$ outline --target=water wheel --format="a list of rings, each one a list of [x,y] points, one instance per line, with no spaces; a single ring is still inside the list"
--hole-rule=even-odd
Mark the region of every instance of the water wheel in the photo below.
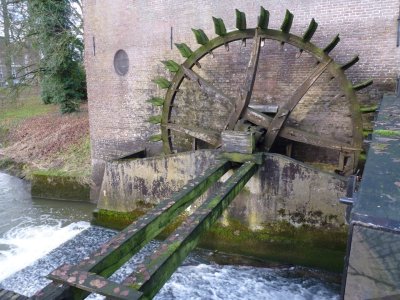
[[[360,109],[355,92],[371,84],[371,79],[354,86],[346,76],[345,71],[359,61],[358,55],[345,64],[336,63],[330,54],[340,40],[338,34],[325,48],[320,48],[311,42],[318,25],[313,18],[303,36],[297,36],[290,33],[294,14],[288,11],[279,30],[268,28],[269,12],[262,7],[256,28],[247,28],[245,14],[236,9],[236,30],[228,32],[222,19],[213,17],[216,37],[210,40],[202,29],[192,29],[197,42],[201,46],[193,52],[185,43],[175,44],[181,54],[186,59],[181,65],[172,60],[162,61],[167,69],[174,74],[171,81],[164,77],[159,77],[153,81],[162,89],[168,90],[164,98],[156,97],[149,100],[154,106],[162,107],[162,114],[149,118],[150,123],[161,125],[161,134],[150,137],[152,141],[162,141],[164,152],[169,153],[206,148],[217,148],[221,146],[221,133],[228,131],[255,131],[258,151],[271,151],[278,152],[284,149],[286,154],[291,155],[293,144],[310,146],[328,150],[336,156],[337,170],[347,174],[354,172],[362,146],[362,123]],[[262,76],[268,77],[269,65],[265,63],[263,48],[268,42],[277,51],[284,52],[284,47],[289,45],[291,53],[296,50],[296,56],[303,71],[283,94],[280,99],[264,97],[260,90],[269,90],[268,82],[263,85]],[[220,51],[231,51],[238,48],[237,43],[240,49],[247,45],[248,61],[236,64],[247,68],[241,69],[231,62],[232,71],[223,73],[229,77],[236,76],[241,78],[229,85],[230,80],[222,81],[223,75],[205,71],[206,67],[212,67],[214,63],[202,62],[207,58],[217,56]],[[318,102],[322,96],[317,97],[311,92],[318,81],[319,87],[317,91],[330,90],[323,106],[327,109],[325,113],[314,113],[311,125],[305,121],[311,114],[312,108],[318,107]],[[333,113],[329,103],[336,103],[347,124],[347,131],[342,134],[338,133],[343,127],[336,131],[330,117]],[[214,64],[226,71],[226,55],[223,60]],[[296,109],[303,105],[302,113],[296,115]],[[291,76],[285,75],[283,80],[290,81]],[[330,134],[326,134],[330,127],[334,129]],[[281,65],[285,68],[294,62]],[[237,52],[231,59],[237,59]],[[256,90],[256,81],[260,81]],[[319,132],[325,126],[325,131]],[[323,81],[329,82],[324,86]],[[332,90],[331,85],[337,86]],[[304,67],[305,62],[309,67]],[[239,87],[236,82],[241,82]]]

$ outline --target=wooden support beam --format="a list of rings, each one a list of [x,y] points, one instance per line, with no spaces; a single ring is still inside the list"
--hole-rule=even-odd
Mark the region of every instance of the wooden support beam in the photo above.
[[[293,143],[290,143],[286,145],[286,156],[291,157],[292,157]]]
[[[311,133],[305,131],[300,129],[288,126],[284,126],[279,133],[279,136],[294,141],[308,144],[324,148],[347,151],[360,151],[361,149],[350,145],[346,143],[332,139],[327,138]],[[267,129],[269,128],[273,118],[264,114],[258,112],[249,108],[245,112],[243,116],[246,119],[256,125],[261,126]]]
[[[279,106],[274,104],[269,104],[265,105],[261,104],[251,104],[251,103],[247,106],[252,109],[253,109],[262,113],[277,113]]]
[[[223,152],[220,154],[220,158],[223,159],[233,162],[238,163],[253,162],[259,165],[263,164],[264,162],[265,157],[265,153],[261,152],[253,154],[233,153],[227,152]]]
[[[146,244],[161,232],[167,224],[177,216],[193,202],[197,198],[205,192],[208,188],[222,177],[231,167],[231,163],[227,161],[220,161],[212,168],[206,171],[204,175],[189,181],[182,189],[171,197],[163,201],[144,216],[140,218],[111,239],[78,265],[79,270],[94,273],[108,278]],[[51,283],[35,295],[33,299],[49,300],[52,299],[62,299],[63,295],[70,295],[73,291],[73,299],[83,299],[87,296],[87,292],[75,289],[71,290],[69,286],[64,285],[60,287],[58,284]]]
[[[253,48],[248,66],[246,72],[244,85],[239,90],[240,95],[235,102],[235,106],[232,112],[229,117],[225,128],[229,130],[233,130],[236,123],[239,119],[241,117],[242,113],[249,103],[251,98],[255,81],[257,70],[260,52],[261,40],[257,29],[255,33],[254,42]]]
[[[221,142],[220,133],[216,131],[212,131],[212,130],[189,125],[185,125],[168,123],[165,127],[176,132],[182,133],[186,134],[203,141],[207,143],[216,147],[220,146]]]
[[[268,152],[270,150],[275,140],[284,124],[288,118],[292,110],[293,110],[316,80],[321,76],[328,66],[332,61],[332,59],[328,59],[325,61],[320,63],[313,71],[303,83],[298,87],[289,101],[280,108],[272,121],[268,129],[265,140],[265,148]]]
[[[28,298],[28,297],[21,295],[12,291],[11,291],[4,289],[0,288],[0,299],[3,300],[27,300]]]
[[[249,131],[244,131],[226,130],[221,132],[221,151],[230,152],[242,153],[247,154],[252,154],[255,149],[255,142],[254,133]]]
[[[123,284],[133,287],[143,293],[143,298],[150,299],[155,295],[186,257],[191,250],[195,248],[201,234],[209,228],[218,219],[229,204],[242,189],[250,178],[254,175],[258,168],[257,164],[250,162],[246,162],[215,192],[207,198],[203,204],[177,229],[154,251],[146,258],[144,264],[142,265],[124,280]]]
[[[201,91],[208,95],[209,97],[213,97],[217,101],[221,101],[225,104],[228,105],[232,105],[232,99],[224,93],[224,92],[217,88],[209,82],[194,71],[185,67],[183,67],[184,74],[192,81],[197,82]]]
[[[133,300],[140,299],[142,293],[130,287],[124,286],[106,279],[93,273],[78,270],[70,265],[63,265],[52,272],[46,277],[56,282],[68,285],[90,293],[94,293],[109,297],[109,299]]]

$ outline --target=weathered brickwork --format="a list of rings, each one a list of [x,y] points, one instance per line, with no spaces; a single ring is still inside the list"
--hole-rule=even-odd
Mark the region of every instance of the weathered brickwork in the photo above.
[[[145,101],[153,96],[164,96],[164,91],[158,89],[151,80],[158,76],[170,76],[159,61],[167,59],[184,62],[176,48],[171,50],[171,30],[173,43],[185,42],[194,50],[197,46],[191,28],[202,28],[209,37],[215,37],[211,16],[223,18],[229,31],[235,28],[235,7],[246,13],[248,27],[256,27],[260,4],[271,12],[269,28],[279,28],[284,18],[285,10],[289,9],[294,15],[291,33],[302,35],[313,17],[320,24],[312,40],[319,47],[324,48],[336,34],[340,32],[341,42],[331,53],[337,62],[346,63],[356,54],[360,54],[360,62],[345,73],[354,83],[373,78],[375,84],[361,93],[359,99],[366,104],[376,103],[384,92],[394,91],[396,79],[400,72],[400,48],[396,47],[397,25],[400,4],[400,0],[366,1],[345,0],[271,1],[253,1],[223,0],[219,1],[143,0],[119,0],[107,1],[85,0],[84,5],[86,56],[93,165],[100,171],[102,162],[145,147],[153,153],[160,152],[160,144],[148,143],[148,137],[159,132],[159,126],[146,123],[147,118],[160,112]],[[299,50],[289,45],[281,46],[278,42],[267,41],[260,54],[260,64],[252,101],[263,103],[275,103],[290,96],[316,64],[315,59],[305,53],[299,58],[295,58]],[[307,94],[294,113],[291,121],[311,131],[316,131],[345,141],[350,138],[350,121],[345,103],[339,98],[335,98],[338,92],[338,83],[325,73]],[[239,41],[231,45],[229,53],[222,48],[202,60],[202,75],[234,98],[237,94],[237,87],[243,80],[252,42],[250,40],[244,49]],[[186,84],[177,102],[183,104],[177,110],[177,119],[181,113],[188,120],[187,111],[195,109],[197,113],[189,118],[191,122],[203,123],[208,121],[210,127],[219,126],[215,122],[228,111],[215,106],[205,107],[200,100],[207,97],[197,92],[194,85]],[[128,54],[130,65],[128,74],[122,77],[116,73],[113,66],[114,53],[123,48]]]

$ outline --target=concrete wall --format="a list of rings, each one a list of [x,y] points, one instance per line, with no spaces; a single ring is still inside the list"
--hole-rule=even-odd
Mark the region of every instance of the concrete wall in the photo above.
[[[247,184],[243,191],[236,197],[225,214],[225,221],[232,218],[240,221],[251,229],[257,229],[271,222],[286,220],[293,224],[326,225],[338,226],[344,224],[344,216],[345,206],[339,203],[338,198],[344,195],[346,183],[343,177],[338,176],[318,171],[287,157],[276,154],[269,154],[265,162]],[[169,156],[127,161],[117,161],[107,163],[98,208],[102,209],[125,212],[133,211],[144,204],[156,204],[167,198],[180,189],[191,179],[198,176],[215,163],[218,153],[209,149],[188,153],[182,153]],[[233,173],[229,172],[222,177],[223,182]],[[210,191],[214,190],[221,183],[217,183]]]
[[[399,13],[400,0],[366,1],[345,0],[273,1],[192,1],[168,0],[164,1],[146,0],[129,1],[125,0],[104,1],[84,0],[86,62],[88,86],[90,127],[95,184],[99,184],[104,168],[104,161],[115,158],[145,147],[152,153],[160,153],[160,143],[148,143],[148,137],[159,132],[159,127],[145,122],[150,115],[159,114],[158,110],[145,101],[153,96],[164,96],[164,91],[159,90],[150,80],[161,75],[168,76],[159,60],[173,59],[179,62],[184,62],[176,49],[171,50],[171,27],[173,31],[172,43],[185,42],[194,49],[198,48],[190,28],[203,28],[210,38],[215,36],[211,16],[222,17],[228,29],[235,29],[234,8],[246,12],[248,27],[255,27],[260,4],[270,11],[270,28],[280,28],[286,8],[294,13],[294,20],[291,32],[301,36],[313,16],[320,25],[312,41],[321,48],[325,47],[336,34],[340,33],[341,41],[331,54],[338,63],[345,63],[356,54],[360,54],[361,61],[346,72],[354,83],[373,77],[375,84],[360,94],[360,100],[366,104],[377,102],[384,91],[393,91],[400,66],[400,49],[396,47],[397,21]],[[295,58],[298,50],[289,45],[281,46],[275,42],[267,42],[261,53],[260,65],[252,101],[263,103],[279,103],[289,97],[315,64],[315,59],[305,53],[299,58]],[[350,138],[350,121],[347,107],[342,100],[334,98],[338,92],[338,83],[324,75],[310,91],[294,113],[291,121],[305,129],[346,141]],[[236,96],[237,87],[242,81],[251,46],[250,40],[246,48],[241,47],[239,42],[232,44],[229,52],[219,49],[215,51],[214,58],[207,56],[202,60],[202,75],[230,95]],[[187,83],[182,88],[177,104],[182,104],[182,109],[177,111],[177,121],[188,120],[187,111],[196,111],[190,117],[192,123],[202,123],[212,127],[226,112],[211,105],[203,105],[209,101],[194,85]],[[114,55],[120,49],[125,49],[129,58],[129,72],[123,77],[115,72],[113,64]],[[310,151],[299,148],[294,155],[300,158]],[[324,151],[318,151],[321,160],[329,156]]]

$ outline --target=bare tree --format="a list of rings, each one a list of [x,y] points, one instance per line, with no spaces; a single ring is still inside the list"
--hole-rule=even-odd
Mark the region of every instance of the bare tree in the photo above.
[[[8,8],[8,4],[7,0],[1,0],[1,10],[2,24],[4,35],[4,61],[5,71],[4,73],[8,86],[12,86],[13,84],[12,71],[12,65],[11,42],[11,24],[9,12]]]

